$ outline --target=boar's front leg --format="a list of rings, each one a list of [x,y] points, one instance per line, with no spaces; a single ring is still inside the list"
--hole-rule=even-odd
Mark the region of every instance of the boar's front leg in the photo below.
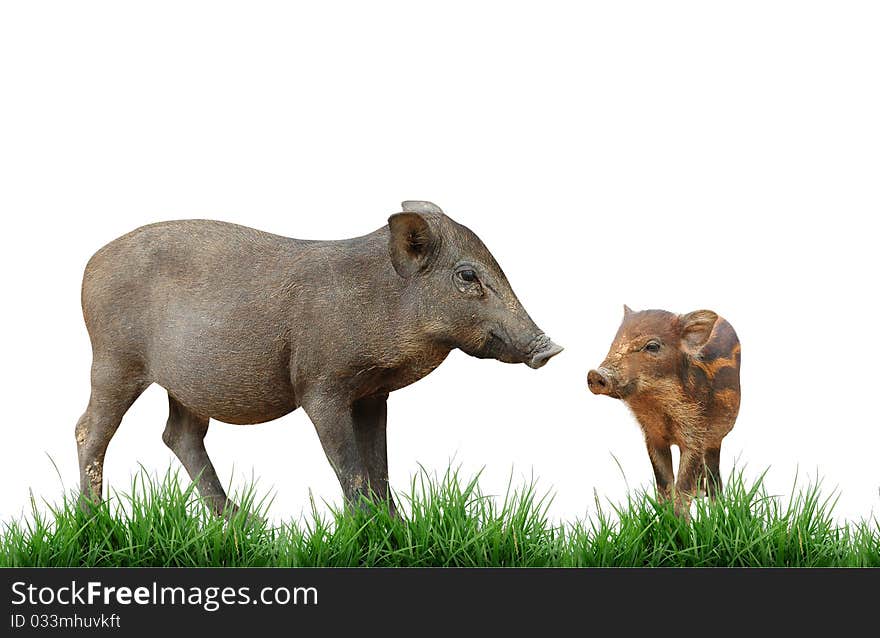
[[[370,489],[377,500],[386,500],[393,516],[398,514],[389,487],[386,432],[387,416],[387,393],[377,396],[364,398],[354,403],[354,413],[355,431],[361,456],[367,470]]]
[[[661,503],[669,500],[674,482],[673,464],[670,444],[662,443],[655,443],[646,439],[646,445],[655,475],[656,489],[658,499]]]
[[[361,507],[361,497],[366,495],[369,482],[367,469],[360,452],[355,427],[354,407],[352,401],[327,394],[319,394],[303,398],[303,407],[315,427],[323,449],[340,482],[346,502],[350,507]]]

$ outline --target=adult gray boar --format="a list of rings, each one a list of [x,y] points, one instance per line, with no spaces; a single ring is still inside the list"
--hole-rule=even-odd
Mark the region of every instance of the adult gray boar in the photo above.
[[[389,393],[417,381],[435,369],[455,347],[473,356],[540,367],[561,350],[538,329],[515,295],[502,270],[480,239],[431,203],[409,201],[381,229],[365,236],[336,242],[291,239],[232,224],[203,220],[173,221],[144,226],[106,245],[91,258],[84,273],[81,303],[93,350],[90,401],[76,427],[82,495],[96,501],[101,498],[104,455],[125,411],[154,382],[168,390],[170,413],[162,438],[179,459],[207,502],[219,513],[230,505],[203,443],[211,418],[233,424],[253,424],[276,419],[302,406],[315,426],[324,450],[339,479],[347,502],[353,505],[367,492],[394,505],[389,493],[386,439],[386,404]]]

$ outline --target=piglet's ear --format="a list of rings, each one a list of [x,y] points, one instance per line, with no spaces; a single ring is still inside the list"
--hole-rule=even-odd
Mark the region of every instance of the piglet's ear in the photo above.
[[[426,217],[419,213],[413,212],[404,212],[392,215],[388,221],[390,231],[389,250],[393,266],[401,277],[408,278],[428,267],[436,254],[439,243],[439,238],[431,227]]]
[[[718,317],[716,313],[710,310],[698,310],[681,316],[682,338],[684,345],[690,349],[699,349],[708,341]]]

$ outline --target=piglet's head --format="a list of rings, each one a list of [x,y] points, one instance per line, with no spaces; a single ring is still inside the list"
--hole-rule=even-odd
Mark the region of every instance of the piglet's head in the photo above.
[[[590,391],[595,394],[626,400],[640,393],[645,393],[672,379],[681,379],[690,358],[696,357],[704,344],[709,340],[719,315],[709,310],[699,310],[682,315],[660,310],[633,311],[624,305],[624,317],[606,358],[598,368],[590,371],[587,380]]]

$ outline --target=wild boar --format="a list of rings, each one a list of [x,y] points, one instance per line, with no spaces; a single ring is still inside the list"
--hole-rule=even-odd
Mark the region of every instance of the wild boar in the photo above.
[[[302,406],[312,421],[349,504],[368,492],[394,506],[389,494],[386,443],[386,403],[389,393],[415,382],[434,370],[455,347],[473,356],[540,367],[562,350],[536,326],[517,298],[496,260],[477,236],[429,202],[408,201],[381,229],[361,237],[334,242],[292,239],[233,224],[203,220],[161,222],[140,228],[102,247],[87,264],[82,285],[82,310],[93,348],[90,401],[76,428],[82,494],[92,500],[101,499],[104,454],[125,412],[152,382],[168,391],[169,415],[163,437],[211,506],[220,513],[229,503],[203,443],[211,418],[232,424],[255,424],[280,417]]]
[[[691,499],[702,487],[711,499],[723,489],[719,465],[722,440],[733,428],[740,406],[740,342],[731,324],[711,310],[700,310],[683,315],[660,310],[633,311],[624,305],[624,318],[607,356],[600,367],[588,372],[588,387],[593,393],[622,400],[633,412],[644,433],[647,449],[654,470],[658,498],[668,500],[675,485],[675,512],[687,516]],[[678,445],[680,452],[678,479],[674,478],[671,451],[671,444]]]

